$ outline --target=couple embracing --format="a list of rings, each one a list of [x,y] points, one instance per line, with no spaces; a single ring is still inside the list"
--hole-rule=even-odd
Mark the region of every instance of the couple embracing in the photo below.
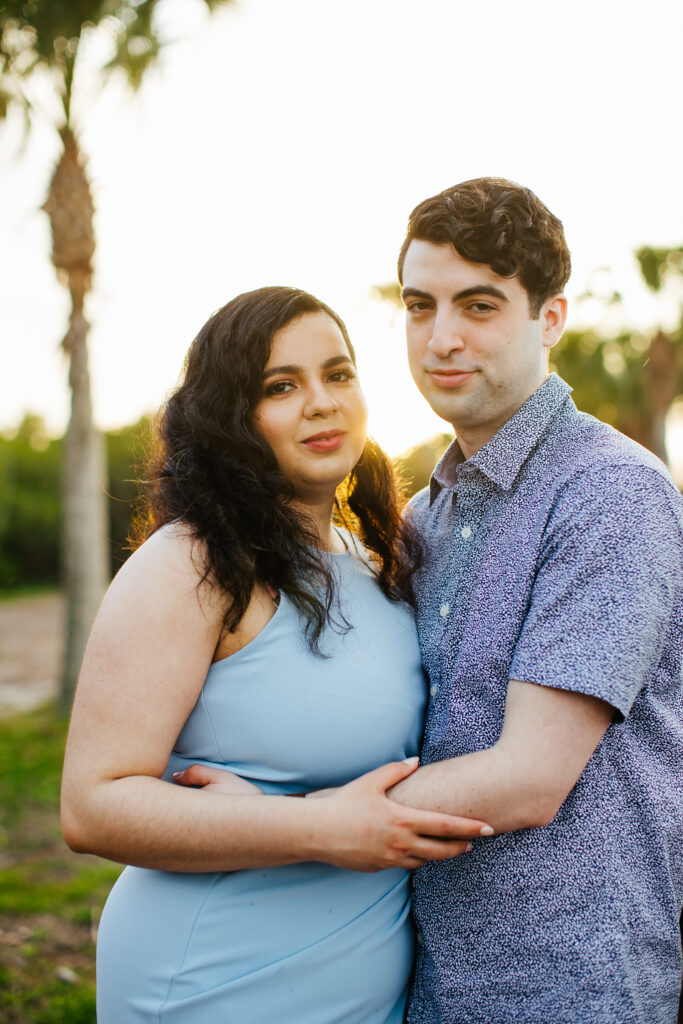
[[[104,909],[98,941],[99,1024],[334,1024],[447,1024],[675,1024],[681,977],[679,919],[683,897],[683,508],[680,494],[659,460],[609,427],[577,411],[566,383],[548,371],[548,352],[564,330],[569,256],[561,224],[529,190],[502,179],[476,179],[445,191],[414,209],[399,259],[410,367],[416,384],[435,412],[454,426],[456,439],[403,515],[387,457],[368,439],[352,344],[338,315],[306,292],[270,287],[239,296],[212,316],[190,347],[182,382],[163,409],[138,548],[114,580],[95,622],[75,700],[64,773],[63,828],[69,844],[127,864]]]

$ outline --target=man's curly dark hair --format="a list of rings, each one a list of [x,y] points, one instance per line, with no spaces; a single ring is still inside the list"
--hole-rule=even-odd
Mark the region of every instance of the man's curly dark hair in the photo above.
[[[411,213],[407,231],[398,259],[398,279],[402,283],[403,265],[408,247],[414,239],[439,244],[451,244],[463,259],[476,263],[485,263],[502,277],[517,277],[527,292],[531,319],[537,319],[544,302],[562,291],[569,277],[571,263],[561,221],[553,215],[531,190],[506,179],[486,177],[464,182],[420,203]]]
[[[239,295],[211,316],[190,346],[182,380],[161,411],[156,442],[146,471],[144,504],[133,528],[133,548],[162,526],[178,521],[188,526],[206,554],[200,567],[204,578],[229,595],[224,627],[234,631],[244,614],[256,583],[268,584],[287,594],[305,618],[310,646],[319,653],[319,641],[326,623],[346,626],[335,602],[335,581],[329,562],[318,548],[319,539],[314,525],[292,505],[292,486],[279,470],[274,454],[255,427],[253,412],[262,395],[264,370],[276,332],[304,314],[323,311],[338,324],[355,365],[355,354],[343,321],[329,307],[305,291],[282,287],[267,287]],[[358,463],[337,494],[337,518],[355,530],[371,556],[380,588],[392,599],[411,599],[410,576],[420,557],[419,540],[401,514],[402,501],[390,460],[372,440],[368,440]]]

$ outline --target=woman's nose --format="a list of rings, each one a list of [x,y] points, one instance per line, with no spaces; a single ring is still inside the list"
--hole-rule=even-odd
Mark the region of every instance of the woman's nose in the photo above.
[[[329,389],[322,382],[311,387],[307,395],[306,410],[306,415],[310,417],[318,415],[329,415],[338,408],[338,403],[335,397]]]

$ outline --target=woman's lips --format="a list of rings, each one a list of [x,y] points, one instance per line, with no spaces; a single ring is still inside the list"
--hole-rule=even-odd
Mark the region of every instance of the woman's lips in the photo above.
[[[438,386],[444,388],[455,388],[459,387],[468,381],[473,376],[475,371],[436,370],[428,371],[431,377]]]
[[[341,447],[345,440],[345,436],[344,432],[336,431],[327,431],[312,436],[306,439],[302,442],[305,446],[312,450],[325,452],[334,451]]]

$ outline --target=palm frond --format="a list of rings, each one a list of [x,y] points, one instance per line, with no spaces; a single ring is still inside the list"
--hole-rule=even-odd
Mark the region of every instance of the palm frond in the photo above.
[[[70,121],[72,85],[81,42],[91,31],[100,31],[110,36],[111,56],[103,67],[102,84],[114,69],[121,71],[132,88],[137,89],[149,69],[158,58],[164,41],[158,33],[156,9],[164,0],[4,0],[0,0],[0,119],[14,102],[30,112],[28,81],[35,70],[41,68],[48,69],[55,83],[55,89],[63,107],[62,121],[68,125]],[[210,13],[234,0],[202,0]]]
[[[137,89],[150,66],[157,60],[162,45],[155,26],[154,10],[159,0],[146,0],[138,4],[127,3],[120,8],[116,16],[115,53],[105,66],[105,73],[117,68],[123,71],[131,87]]]

